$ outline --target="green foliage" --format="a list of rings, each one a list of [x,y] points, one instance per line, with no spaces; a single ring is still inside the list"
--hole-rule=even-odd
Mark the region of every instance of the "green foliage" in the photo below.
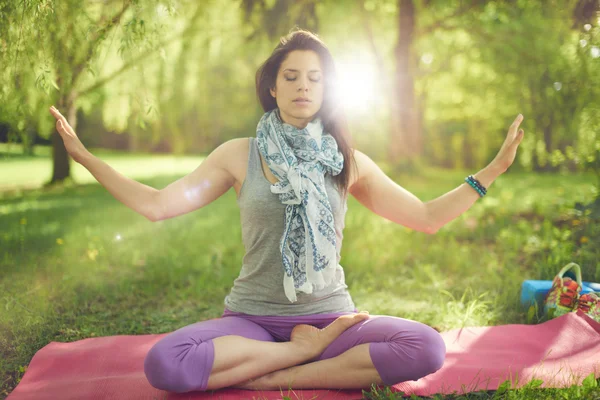
[[[311,1],[286,2],[282,0],[229,2],[214,1],[91,3],[72,0],[58,3],[45,0],[18,2],[0,0],[0,13],[7,22],[0,29],[0,64],[8,66],[0,75],[0,123],[7,124],[16,137],[49,136],[55,128],[46,106],[73,96],[76,108],[81,110],[82,137],[102,137],[107,130],[135,136],[138,148],[150,149],[164,141],[175,154],[205,151],[228,138],[252,135],[261,112],[254,93],[254,73],[277,43],[277,39],[295,26],[316,30],[327,43],[337,60],[350,60],[357,66],[373,65],[378,100],[368,99],[364,92],[367,113],[351,108],[346,111],[358,145],[371,154],[384,154],[389,142],[391,116],[396,112],[390,105],[395,71],[394,49],[397,42],[398,4],[392,0],[372,0],[361,2],[324,1],[315,6]],[[470,169],[485,166],[496,154],[516,113],[523,113],[526,134],[513,169],[582,170],[587,167],[598,171],[597,161],[600,150],[600,78],[599,63],[600,29],[596,20],[584,25],[576,0],[530,1],[415,1],[414,76],[418,106],[423,119],[424,163]],[[347,87],[365,79],[364,71],[341,84]],[[101,113],[103,126],[94,126],[92,114]],[[123,5],[127,9],[115,22],[110,17],[119,16]],[[415,168],[411,163],[397,169]]]

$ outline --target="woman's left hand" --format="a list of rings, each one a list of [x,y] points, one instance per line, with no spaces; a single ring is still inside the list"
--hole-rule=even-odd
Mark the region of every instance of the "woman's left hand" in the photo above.
[[[512,164],[515,158],[517,149],[524,136],[524,130],[518,128],[523,119],[522,114],[519,114],[510,127],[506,138],[500,150],[497,155],[491,163],[499,169],[501,173],[505,172]]]

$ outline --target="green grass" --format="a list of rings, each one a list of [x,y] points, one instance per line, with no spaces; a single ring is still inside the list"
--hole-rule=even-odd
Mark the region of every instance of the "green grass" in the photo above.
[[[152,334],[169,332],[201,320],[220,317],[224,300],[240,270],[244,251],[234,189],[203,209],[169,220],[152,223],[117,201],[98,183],[45,190],[13,191],[0,200],[0,397],[14,389],[36,351],[52,341],[69,342],[91,337],[127,334]],[[509,172],[496,180],[485,198],[479,200],[463,215],[445,226],[435,235],[428,235],[393,224],[374,214],[350,196],[341,261],[349,288],[357,307],[378,314],[392,315],[417,320],[442,330],[461,327],[533,322],[519,306],[519,292],[522,279],[551,279],[562,266],[571,261],[581,264],[584,280],[600,281],[600,224],[572,207],[576,201],[588,203],[597,195],[593,175],[545,175]],[[92,151],[118,170],[154,188],[162,188],[195,168],[202,157],[175,158],[152,155],[129,155]],[[471,171],[444,171],[431,169],[418,176],[396,176],[394,180],[426,202],[458,186]],[[6,156],[0,163],[0,188],[18,184],[28,186],[43,182],[51,167],[48,154],[29,158]],[[587,384],[565,389],[538,389],[535,382],[523,389],[443,397],[449,398],[600,398],[598,380],[590,379]],[[77,182],[95,182],[84,168],[74,163]],[[376,390],[365,391],[365,398],[394,398],[394,394]]]
[[[0,181],[0,193],[20,194],[20,191],[40,187],[50,179],[52,174],[51,150],[46,146],[34,146],[34,156],[25,157],[18,153],[19,149],[14,145],[0,144],[0,163],[2,167]],[[198,166],[204,157],[192,156],[177,156],[162,154],[130,154],[117,151],[102,149],[90,149],[92,153],[106,162],[119,172],[135,179],[152,178],[158,176],[184,174]],[[95,178],[81,164],[71,161],[71,174],[73,181],[79,184],[96,183]]]

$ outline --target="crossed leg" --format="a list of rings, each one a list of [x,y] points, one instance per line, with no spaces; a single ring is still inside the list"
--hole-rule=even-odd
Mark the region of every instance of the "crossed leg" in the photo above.
[[[317,361],[291,367],[269,373],[257,378],[232,387],[255,390],[318,389],[368,389],[373,385],[390,385],[410,380],[417,380],[438,370],[443,365],[446,348],[441,336],[433,328],[415,321],[389,316],[372,316],[367,320],[356,324],[341,334],[321,355]]]
[[[350,326],[364,320],[368,315],[351,314],[335,316],[333,322],[328,315],[304,318],[323,326],[319,328],[310,325],[285,322],[285,317],[265,322],[265,318],[260,317],[254,318],[273,329],[272,322],[276,325],[283,323],[283,329],[267,330],[262,325],[245,318],[230,316],[224,318],[202,321],[179,329],[164,336],[150,349],[144,361],[144,371],[150,384],[159,389],[180,393],[198,390],[210,390],[219,389],[262,376],[271,372],[308,362],[322,354],[339,335]],[[270,332],[274,334],[280,342],[275,343],[275,338]]]
[[[346,389],[369,388],[372,383],[390,385],[410,380],[415,380],[434,372],[442,366],[445,356],[445,345],[440,335],[432,328],[418,322],[390,316],[370,316],[346,329],[321,350],[320,355],[303,358],[295,352],[301,348],[289,343],[274,343],[274,337],[259,325],[241,318],[232,317],[200,322],[180,329],[164,337],[149,351],[144,363],[145,374],[153,387],[178,393],[227,387],[234,387],[258,390],[315,388]],[[223,362],[232,364],[230,368],[237,370],[224,377],[231,383],[209,387],[209,379],[215,356],[215,347],[212,340],[225,335],[241,335],[240,340],[251,339],[244,355],[236,347],[226,349],[229,355],[220,354]],[[281,359],[284,346],[290,360]],[[237,374],[249,377],[236,380]],[[286,366],[275,368],[269,367],[277,364]],[[329,326],[326,321],[319,329]],[[298,358],[299,362],[292,362],[292,358]],[[289,344],[296,350],[289,351]]]
[[[304,389],[367,389],[373,384],[381,385],[383,381],[372,362],[369,353],[369,342],[351,348],[337,357],[291,367],[273,372],[253,380],[231,387],[252,390],[271,390]]]

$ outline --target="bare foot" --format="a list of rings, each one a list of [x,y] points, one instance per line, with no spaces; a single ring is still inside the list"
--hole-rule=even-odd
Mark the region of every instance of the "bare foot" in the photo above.
[[[302,348],[307,351],[311,358],[319,356],[327,347],[331,343],[342,333],[347,329],[356,324],[369,318],[369,314],[360,313],[345,315],[339,317],[323,329],[319,329],[313,326],[305,324],[296,325],[291,332],[290,342],[296,343]]]

